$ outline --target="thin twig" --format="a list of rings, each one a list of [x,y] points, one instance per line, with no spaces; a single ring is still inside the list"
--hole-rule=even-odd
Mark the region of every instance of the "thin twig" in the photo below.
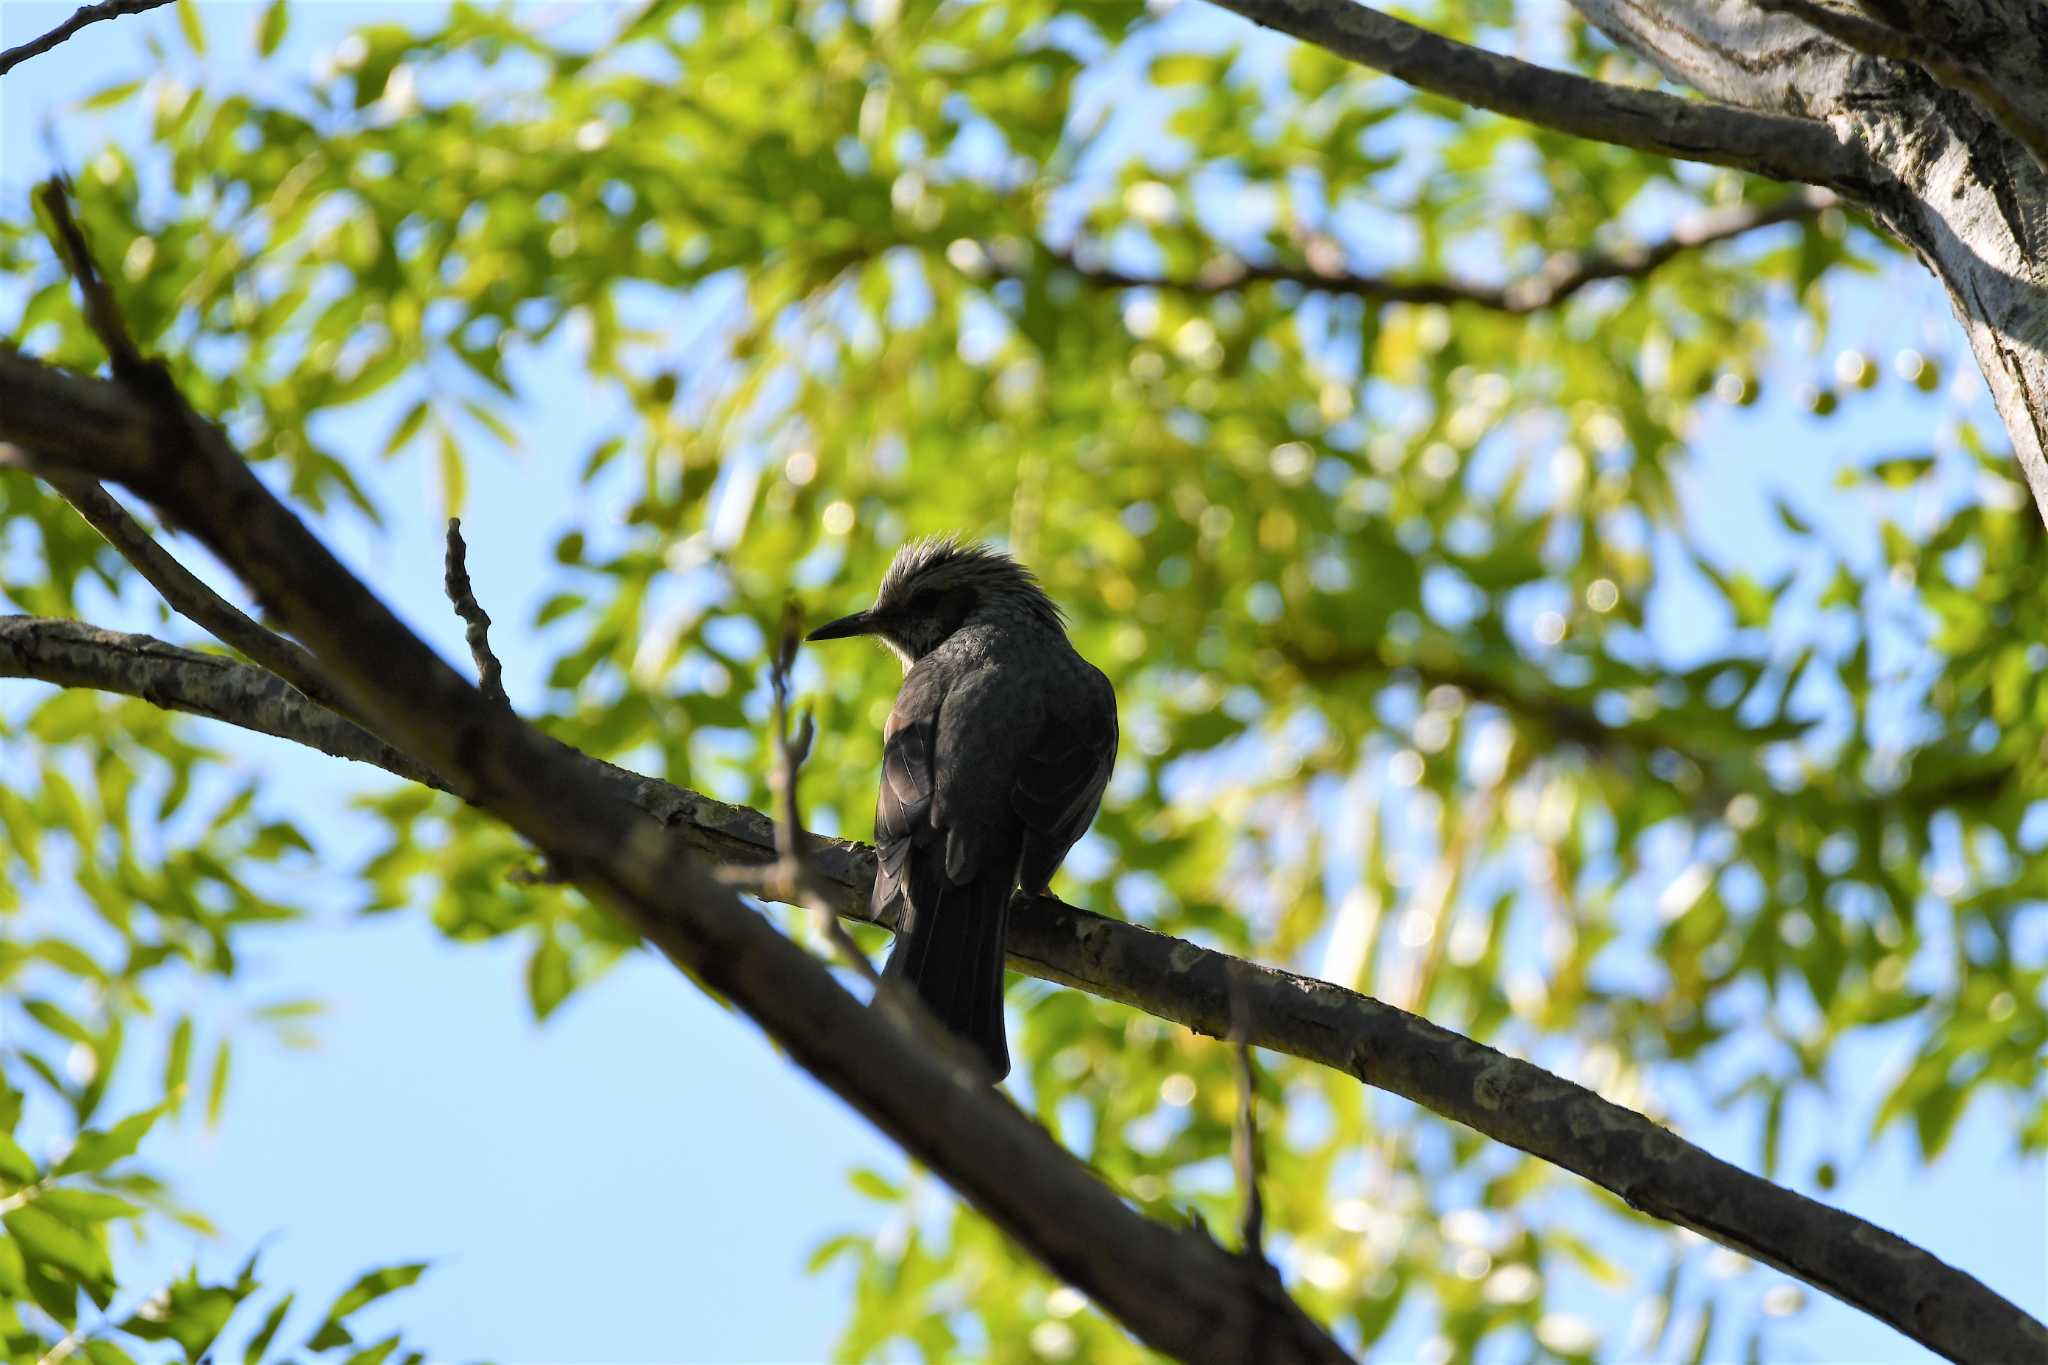
[[[2048,1345],[2048,1330],[1967,1274],[1882,1229],[1720,1161],[1654,1122],[1559,1077],[1349,989],[1233,958],[1128,922],[1094,915],[1046,897],[1018,900],[1011,909],[1010,966],[1042,980],[1075,987],[1215,1038],[1231,1036],[1230,974],[1249,1006],[1242,1021],[1249,1043],[1333,1068],[1594,1182],[1647,1215],[1678,1224],[1789,1273],[1955,1360],[2037,1359]],[[476,787],[419,772],[413,762],[299,697],[259,668],[70,622],[0,616],[0,675],[113,692],[281,737],[466,796]],[[629,805],[711,865],[751,870],[778,859],[774,818],[607,764],[564,747],[545,756],[575,760],[598,804]],[[869,923],[875,849],[849,841],[813,839],[808,860],[848,916]],[[104,453],[105,445],[79,443],[80,458]],[[0,430],[19,411],[0,404]],[[929,1033],[950,1042],[934,1021]]]
[[[847,965],[879,991],[882,977],[842,923],[831,890],[804,852],[808,836],[801,825],[798,795],[799,774],[814,737],[813,719],[807,711],[794,738],[790,733],[788,713],[790,674],[800,638],[801,613],[793,599],[785,605],[779,638],[770,671],[773,736],[777,759],[774,781],[781,815],[774,828],[778,858],[771,870],[744,877],[727,877],[728,882],[750,882],[775,898],[802,905],[812,914],[816,927]]]
[[[73,470],[39,465],[30,453],[26,466],[55,490],[126,559],[181,614],[251,660],[277,674],[308,697],[360,725],[362,719],[302,646],[262,626],[177,562],[93,477]],[[47,215],[51,243],[79,285],[85,316],[108,355],[117,380],[131,386],[151,368],[135,342],[88,243],[71,212],[67,187],[55,176],[40,186],[37,197]],[[144,385],[152,400],[161,394],[156,385]]]
[[[71,213],[67,185],[61,177],[53,176],[39,187],[35,196],[49,217],[48,233],[53,247],[80,288],[86,320],[106,350],[116,377],[138,371],[145,363],[117,303],[98,268],[85,238]]]
[[[35,39],[0,53],[0,76],[5,74],[23,61],[51,50],[90,24],[123,16],[142,13],[169,4],[173,0],[102,0],[82,7],[63,23]]]
[[[242,655],[277,674],[306,696],[360,725],[360,716],[322,672],[310,653],[297,643],[266,628],[210,588],[153,539],[99,482],[70,470],[31,467],[149,582],[172,608]]]
[[[1129,273],[1079,261],[1071,252],[1055,252],[1054,258],[1089,282],[1109,287],[1152,288],[1209,295],[1256,283],[1290,282],[1318,292],[1357,297],[1380,303],[1467,304],[1519,316],[1556,306],[1598,280],[1641,278],[1685,252],[1724,241],[1767,227],[1811,218],[1841,202],[1831,191],[1805,187],[1766,205],[1747,205],[1709,210],[1679,223],[1668,236],[1654,243],[1622,246],[1607,251],[1557,253],[1531,275],[1503,285],[1456,279],[1401,279],[1284,263],[1254,264],[1230,256],[1214,259],[1191,279]]]
[[[476,599],[466,567],[466,547],[461,534],[459,518],[451,517],[447,526],[444,583],[446,594],[459,617],[465,622],[467,643],[479,673],[479,687],[486,698],[500,705],[509,706],[509,699],[503,684],[501,664],[491,649],[488,638],[491,620]]]
[[[1256,1073],[1250,1049],[1250,1008],[1240,973],[1233,969],[1228,974],[1230,1017],[1230,1044],[1233,1050],[1237,1092],[1237,1102],[1232,1145],[1233,1164],[1243,1197],[1240,1252],[1248,1259],[1268,1264],[1263,1251],[1263,1202],[1259,1184],[1260,1166],[1256,1124]]]
[[[412,633],[256,477],[216,426],[193,419],[177,430],[134,388],[40,366],[0,346],[0,438],[172,506],[409,749],[450,774],[476,804],[563,859],[582,885],[686,970],[737,1004],[807,1069],[954,1185],[1041,1260],[1092,1294],[1154,1349],[1184,1358],[1223,1359],[1245,1326],[1264,1328],[1270,1359],[1341,1359],[1337,1346],[1282,1297],[1261,1296],[1253,1324],[1238,1257],[1222,1267],[1208,1244],[1132,1218],[1127,1206],[1034,1126],[984,1098],[963,1072],[900,1042],[763,917],[746,912],[699,872],[680,827],[707,799],[678,793],[672,817],[650,822],[642,802],[652,782],[614,773],[493,706]],[[1644,1212],[1682,1224],[1817,1285],[1957,1360],[2039,1359],[2048,1331],[1972,1278],[1873,1226],[1727,1166],[1647,1120],[1561,1079],[1354,993],[1245,964],[1246,992],[1262,996],[1247,1025],[1271,1033],[1260,1044],[1328,1063],[1604,1185]],[[1111,999],[1160,1001],[1164,1018],[1227,1033],[1218,954],[1039,899],[1013,910],[1010,947],[1020,957],[1059,962],[1053,979],[1091,980]]]
[[[24,444],[53,462],[88,446],[81,472],[122,482],[192,527],[409,753],[452,774],[476,805],[563,862],[583,890],[704,986],[759,1023],[769,1038],[913,1157],[926,1163],[1026,1251],[1088,1293],[1155,1352],[1193,1362],[1247,1361],[1253,1341],[1266,1359],[1311,1362],[1349,1359],[1329,1333],[1283,1295],[1249,1293],[1236,1260],[1203,1236],[1145,1218],[1037,1124],[947,1055],[916,1046],[885,1016],[846,992],[825,966],[704,874],[686,841],[620,794],[606,770],[493,703],[400,621],[255,474],[218,426],[197,419],[165,377],[175,408],[144,402],[137,385],[109,385],[146,414],[143,431],[44,427],[41,416],[0,402],[0,440]],[[21,361],[0,346],[0,392]],[[135,434],[144,443],[134,463],[122,458],[121,440]],[[72,391],[99,392],[70,375]],[[803,848],[792,820],[790,845]]]
[[[1810,0],[1752,0],[1758,9],[1796,19],[1861,54],[1911,65],[1923,70],[1939,84],[1969,96],[2033,156],[2044,172],[2048,172],[2048,125],[2010,99],[1986,70],[1924,32],[1907,32],[1880,21],[1825,7]]]

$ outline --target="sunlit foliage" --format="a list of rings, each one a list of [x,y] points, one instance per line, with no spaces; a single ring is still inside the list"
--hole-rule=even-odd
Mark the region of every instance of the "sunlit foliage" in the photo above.
[[[543,723],[562,739],[685,785],[765,804],[763,633],[792,589],[833,614],[858,602],[904,535],[950,529],[996,538],[1036,567],[1121,696],[1125,748],[1101,818],[1060,885],[1074,901],[1372,992],[1675,1121],[1715,1100],[1747,1108],[1767,1174],[1828,1185],[1872,1135],[1842,1130],[1821,1170],[1782,1170],[1781,1127],[1794,1100],[1838,1093],[1831,1059],[1861,1035],[1911,1038],[1918,1058],[1876,1109],[1933,1157],[1970,1104],[2004,1105],[2029,1151],[2048,1143],[2043,937],[2025,926],[2048,887],[2041,523],[1978,437],[1849,469],[1830,507],[1784,505],[1758,534],[1802,547],[1783,575],[1711,553],[1687,516],[1700,426],[1829,343],[1830,291],[1899,258],[1840,210],[1770,229],[1518,317],[1472,304],[1377,304],[1333,283],[1348,275],[1503,283],[1566,253],[1655,238],[1697,208],[1774,200],[1784,187],[1562,138],[1448,104],[1190,6],[748,2],[620,9],[598,46],[471,6],[364,27],[313,74],[263,64],[289,15],[264,10],[252,75],[188,52],[96,104],[147,111],[147,140],[97,147],[77,177],[88,232],[126,250],[115,274],[137,332],[304,507],[377,515],[353,470],[380,459],[429,461],[453,510],[480,461],[516,443],[542,354],[590,393],[584,447],[522,455],[576,465],[590,505],[552,548],[560,585],[518,647],[552,659]],[[5,885],[75,881],[101,915],[88,934],[15,912],[5,921],[7,1122],[28,1088],[59,1102],[78,1144],[53,1166],[0,1144],[9,1353],[28,1359],[115,1287],[103,1228],[168,1198],[126,1163],[156,1115],[96,1112],[126,1037],[163,1035],[165,1105],[225,1074],[227,1051],[149,1003],[162,971],[227,977],[244,930],[293,913],[252,893],[240,869],[309,847],[300,830],[251,819],[247,790],[187,799],[209,767],[201,729],[138,704],[54,695],[1,739]],[[1547,1168],[1312,1066],[1267,1059],[1269,1215],[1289,1285],[1356,1346],[1419,1313],[1460,1360],[1486,1342],[1555,1355],[1665,1354],[1770,1337],[1759,1284],[1694,1274],[1705,1252]],[[1060,1137],[1151,1213],[1231,1228],[1228,1059],[1215,1043],[1073,991],[1014,981],[1022,1093]],[[858,1264],[843,1351],[1111,1361],[1140,1355],[1116,1329],[929,1184],[857,1172],[875,1220],[818,1250]],[[616,926],[569,891],[513,880],[531,854],[453,799],[373,785],[388,843],[361,871],[365,907],[428,912],[450,936],[529,938],[533,1005],[543,1015],[627,949]],[[893,662],[853,650],[805,676],[821,732],[806,784],[814,824],[864,836]],[[29,480],[0,480],[0,536],[39,576],[6,586],[16,610],[63,615],[118,562]],[[31,282],[10,334],[29,353],[90,367],[98,353],[23,203],[8,205],[0,261]],[[1565,17],[1499,4],[1423,6],[1439,30],[1622,79],[1642,75]],[[170,1286],[164,1322],[137,1316],[86,1349],[167,1335],[191,1353],[254,1283]],[[1638,1338],[1603,1340],[1549,1300],[1574,1275],[1651,1303]],[[1850,411],[1881,366],[1854,354],[1804,400],[1816,415]],[[1944,360],[1911,354],[1884,383],[1940,390]],[[1240,281],[1240,263],[1304,268],[1333,286]]]

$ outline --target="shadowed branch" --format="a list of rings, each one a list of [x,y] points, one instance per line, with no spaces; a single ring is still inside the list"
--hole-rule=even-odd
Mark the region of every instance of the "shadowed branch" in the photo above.
[[[800,613],[793,599],[785,604],[770,674],[772,704],[771,737],[776,759],[773,781],[779,804],[779,818],[774,827],[777,860],[766,869],[728,868],[721,872],[721,880],[768,898],[810,909],[816,926],[842,960],[871,986],[881,990],[881,976],[841,922],[831,889],[812,864],[808,851],[812,839],[802,826],[798,790],[799,773],[809,754],[814,734],[813,719],[807,711],[796,735],[791,734],[788,716],[790,674],[800,639]]]
[[[1084,1289],[1154,1348],[1194,1360],[1339,1360],[1343,1353],[1286,1295],[1208,1239],[1147,1221],[967,1069],[857,1002],[812,958],[704,873],[699,860],[764,865],[782,856],[769,818],[603,764],[550,739],[486,698],[407,630],[256,477],[216,427],[193,414],[153,361],[106,381],[59,371],[0,347],[0,440],[28,451],[36,464],[124,482],[202,538],[310,650],[387,743],[381,745],[258,669],[125,636],[97,645],[72,623],[0,620],[0,672],[115,690],[233,721],[238,690],[294,704],[263,713],[271,734],[318,725],[370,762],[398,759],[506,823],[671,959],[744,1010],[793,1056],[1064,1279]],[[1641,1211],[1688,1228],[1806,1281],[1954,1360],[2031,1359],[2048,1349],[2048,1331],[1980,1282],[1888,1232],[1724,1163],[1643,1116],[1533,1066],[1353,991],[1235,958],[1043,898],[1014,904],[1008,949],[1018,969],[1143,1009],[1192,1029],[1324,1063],[1602,1185]],[[820,839],[805,851],[841,913],[865,918],[875,862],[870,848]],[[66,643],[57,663],[39,650]]]
[[[465,624],[466,641],[478,670],[480,690],[486,698],[501,705],[510,705],[502,679],[502,666],[490,647],[488,635],[491,620],[476,598],[466,567],[466,547],[461,533],[460,518],[449,517],[446,533],[444,583],[445,592],[458,616]]]
[[[103,0],[82,7],[63,23],[35,39],[0,53],[0,76],[27,59],[50,51],[90,24],[123,16],[142,13],[169,4],[173,0]]]
[[[532,842],[555,867],[674,963],[743,1011],[798,1063],[935,1172],[1055,1275],[1083,1290],[1152,1348],[1189,1361],[1346,1361],[1338,1344],[1276,1285],[1248,1284],[1236,1259],[1204,1236],[1144,1218],[975,1071],[914,1040],[889,1015],[859,1003],[813,958],[707,874],[668,816],[654,819],[642,798],[652,785],[580,756],[483,695],[397,619],[251,471],[218,427],[195,414],[158,363],[116,364],[113,382],[57,374],[55,389],[18,403],[7,392],[12,381],[55,372],[0,348],[0,442],[26,449],[35,464],[123,482],[209,546],[310,650],[377,730],[414,762],[441,774],[473,804]],[[81,426],[60,397],[68,392],[113,419]],[[668,811],[679,820],[694,795],[678,792]]]
[[[1904,31],[1885,22],[1826,7],[1811,0],[1751,0],[1759,10],[1795,18],[1857,52],[1918,67],[1942,85],[1970,96],[2032,154],[2044,171],[2048,171],[2048,126],[2006,95],[1986,70],[1926,33]]]
[[[1121,271],[1080,259],[1072,252],[1055,253],[1055,260],[1088,282],[1106,287],[1148,288],[1209,295],[1261,283],[1292,283],[1316,292],[1356,297],[1378,303],[1465,304],[1519,316],[1554,307],[1598,281],[1644,277],[1682,254],[1772,226],[1809,219],[1841,202],[1831,191],[1805,188],[1769,204],[1713,209],[1680,222],[1667,237],[1652,243],[1622,246],[1610,250],[1558,253],[1528,277],[1500,285],[1456,279],[1405,279],[1281,262],[1258,264],[1227,256],[1214,259],[1191,278]]]
[[[1725,1163],[1649,1119],[1555,1075],[1356,991],[1244,960],[1045,897],[1012,904],[1009,946],[1010,969],[1093,993],[1200,1032],[1324,1064],[1584,1177],[1644,1213],[1683,1226],[1809,1283],[1954,1360],[2025,1359],[2048,1349],[2048,1330],[1976,1279],[1887,1231]],[[142,695],[156,704],[291,738],[396,772],[389,749],[360,731],[341,731],[315,707],[281,718],[263,705],[278,683],[260,669],[67,622],[0,617],[0,674]],[[562,749],[609,800],[632,804],[710,862],[743,867],[772,866],[780,856],[774,819]],[[809,845],[809,861],[841,916],[867,922],[876,855],[865,843],[818,838]],[[145,650],[157,671],[143,677],[118,666],[121,650]],[[201,696],[180,680],[181,664],[212,680]],[[110,636],[97,650],[90,636]]]
[[[1732,167],[1787,181],[1837,187],[1868,175],[1868,163],[1860,152],[1842,143],[1825,124],[1615,85],[1506,57],[1444,37],[1349,0],[1213,0],[1219,7],[1427,91],[1486,110],[1579,137],[1678,158]]]

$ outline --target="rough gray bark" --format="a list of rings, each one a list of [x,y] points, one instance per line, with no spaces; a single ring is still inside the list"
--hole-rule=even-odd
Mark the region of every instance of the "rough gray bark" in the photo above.
[[[1213,1037],[1232,1037],[1332,1067],[1586,1178],[1647,1213],[1693,1230],[1797,1277],[1955,1360],[2022,1360],[2048,1354],[2048,1331],[1970,1276],[1880,1228],[1740,1170],[1637,1114],[1550,1073],[1357,992],[1215,952],[1046,897],[1012,906],[1009,943],[1011,968],[1132,1006]],[[302,699],[282,713],[275,707],[279,681],[255,667],[63,621],[0,617],[0,673],[142,696],[157,704],[276,734],[413,777],[388,761],[396,751]],[[778,859],[775,829],[768,816],[560,749],[609,798],[649,814],[696,854],[727,866],[764,866]],[[816,839],[810,864],[840,915],[867,921],[875,862],[872,847],[852,841]]]
[[[1539,68],[1447,40],[1347,0],[1214,0],[1218,5],[1436,93],[1581,137],[1823,186],[1840,192],[1916,253],[1945,288],[1985,378],[2039,510],[2048,519],[2048,173],[2038,155],[2048,120],[2048,6],[2037,0],[1953,0],[1939,7],[1905,0],[1826,0],[1826,10],[1884,29],[1892,37],[1852,46],[1837,35],[1869,36],[1853,24],[1808,20],[1819,0],[1570,0],[1599,29],[1713,102],[1684,101]]]
[[[268,671],[216,655],[198,653],[146,636],[113,632],[77,622],[0,615],[0,677],[31,678],[67,687],[85,688],[136,697],[164,709],[193,714],[305,745],[328,755],[369,763],[413,781],[446,789],[446,785],[429,770]]]
[[[1572,0],[1605,33],[1654,62],[1670,76],[1723,103],[1810,120],[1862,149],[1876,173],[1851,196],[1921,259],[1946,289],[1992,394],[2038,508],[2048,518],[2048,173],[2023,140],[2024,129],[2048,124],[2048,7],[2035,0],[1952,0],[1946,7],[1887,3],[1870,7],[1923,47],[1963,58],[2027,122],[2017,131],[1999,124],[1980,97],[1945,86],[1922,67],[1859,52],[1791,14],[1772,13],[1747,0]]]
[[[160,367],[117,357],[115,382],[62,373],[0,348],[0,443],[20,447],[32,467],[63,469],[127,485],[209,546],[306,647],[346,704],[393,747],[527,839],[556,869],[701,983],[735,1003],[804,1068],[950,1184],[1031,1255],[1091,1297],[1150,1347],[1181,1360],[1209,1362],[1338,1362],[1348,1359],[1332,1338],[1253,1262],[1222,1249],[1202,1232],[1146,1219],[991,1086],[979,1067],[915,1036],[898,1021],[908,1002],[871,1010],[853,997],[814,959],[707,873],[685,839],[675,837],[611,771],[551,739],[481,693],[412,633],[259,481],[217,428],[192,413]],[[117,674],[171,696],[148,647],[116,639]],[[0,644],[0,661],[23,669],[23,649]],[[187,695],[207,703],[211,683],[201,680]],[[61,667],[83,670],[74,653]]]

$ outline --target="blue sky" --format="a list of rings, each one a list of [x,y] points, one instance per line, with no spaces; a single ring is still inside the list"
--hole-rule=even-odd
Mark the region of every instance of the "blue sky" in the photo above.
[[[904,1164],[867,1127],[776,1055],[755,1030],[653,959],[636,956],[539,1027],[526,1009],[521,945],[454,946],[416,914],[355,921],[347,878],[371,832],[345,805],[366,774],[287,745],[236,733],[216,736],[247,770],[269,774],[272,804],[320,835],[321,858],[293,870],[317,923],[272,934],[247,964],[246,1003],[314,996],[332,1003],[312,1052],[252,1039],[240,1052],[225,1125],[211,1135],[189,1121],[145,1149],[188,1199],[222,1225],[218,1244],[162,1238],[143,1254],[167,1276],[193,1255],[224,1271],[261,1242],[267,1278],[319,1303],[370,1264],[421,1257],[436,1262],[421,1284],[378,1311],[445,1358],[519,1361],[814,1360],[826,1352],[847,1287],[836,1275],[806,1276],[802,1263],[823,1238],[876,1222],[844,1177],[857,1164],[901,1173]],[[1796,553],[1762,495],[1776,488],[1846,541],[1868,534],[1831,484],[1841,463],[1932,441],[1943,407],[1890,383],[1835,423],[1810,420],[1789,398],[1794,382],[1825,365],[1789,346],[1783,372],[1756,409],[1725,409],[1702,426],[1686,507],[1712,548],[1759,569]],[[1902,1130],[1865,1152],[1829,1199],[1935,1250],[2038,1313],[2048,1310],[2048,1188],[2041,1163],[2014,1160],[2009,1112],[1979,1103],[1935,1168],[1918,1171]],[[491,613],[515,704],[536,698],[539,657],[524,626],[552,586],[545,546],[572,523],[609,517],[606,489],[576,486],[569,463],[483,452],[471,473],[465,521],[473,576]],[[424,462],[371,466],[368,481],[390,516],[382,534],[336,516],[322,530],[450,658],[465,658],[460,628],[440,595],[440,495]],[[68,98],[146,69],[140,34],[153,28],[176,49],[176,21],[170,11],[98,26],[0,81],[0,189],[11,213],[51,161],[42,119]],[[1902,263],[1889,277],[1841,290],[1829,350],[1860,344],[1886,361],[1902,345],[1960,355],[1947,305],[1919,271]],[[1856,1312],[1819,1298],[1786,1340],[1815,1362],[1924,1360],[1925,1354]],[[546,379],[547,357],[527,357],[535,398],[516,418],[529,452],[581,448],[593,422],[584,395]],[[359,22],[433,11],[351,3],[298,5],[283,61],[308,64]],[[1671,1096],[1695,1140],[1746,1166],[1756,1162],[1753,1123],[1714,1115],[1703,1097]],[[1842,1110],[1793,1112],[1787,1170],[1811,1169],[1801,1145],[1865,1123],[1876,1092],[1866,1083]],[[70,7],[8,2],[0,10],[0,43],[15,44],[63,19]],[[217,61],[238,49],[259,7],[207,4]],[[1634,1296],[1586,1288],[1571,1305],[1608,1323],[1626,1323]],[[1844,1076],[1882,1077],[1898,1051],[1875,1043],[1842,1063]],[[95,607],[100,624],[148,628],[145,596]],[[343,436],[343,449],[374,450],[391,420],[380,411]],[[90,151],[98,134],[83,126],[57,135],[62,155]],[[0,706],[15,716],[33,694],[12,687]]]

